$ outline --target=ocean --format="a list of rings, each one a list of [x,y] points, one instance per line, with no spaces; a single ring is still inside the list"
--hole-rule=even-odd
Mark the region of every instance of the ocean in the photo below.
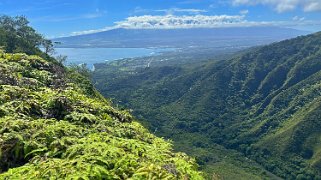
[[[163,52],[173,51],[176,49],[172,48],[57,48],[55,49],[56,53],[55,56],[60,55],[62,55],[67,56],[67,60],[66,65],[73,65],[71,64],[77,65],[81,64],[86,63],[88,68],[92,69],[94,64],[97,63],[101,63],[105,61],[109,61],[126,58],[130,58],[150,56],[156,55]]]

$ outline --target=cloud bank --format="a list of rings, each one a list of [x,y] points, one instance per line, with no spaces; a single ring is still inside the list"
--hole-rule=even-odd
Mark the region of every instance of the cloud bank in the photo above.
[[[231,15],[209,16],[202,15],[188,16],[179,16],[171,15],[159,16],[146,15],[142,16],[137,16],[129,17],[123,21],[116,22],[116,27],[123,28],[134,29],[138,29],[145,28],[143,29],[153,28],[160,29],[160,28],[164,29],[177,28],[188,28],[215,27],[228,26],[244,22],[245,16],[241,15],[229,16]]]
[[[299,8],[306,12],[321,11],[321,0],[232,0],[233,5],[237,5],[235,6],[242,5],[257,5],[259,4],[272,6],[276,11],[280,13],[288,11],[291,11]]]
[[[188,15],[181,16],[171,15],[158,16],[146,15],[141,16],[135,16],[129,17],[122,21],[115,22],[115,26],[111,27],[107,27],[100,29],[89,30],[77,32],[74,32],[70,35],[78,35],[87,34],[105,31],[118,28],[135,29],[164,29],[187,28],[206,28],[223,27],[244,26],[247,22],[245,19],[245,15],[220,15],[216,16],[196,15],[192,15],[188,16]]]
[[[246,15],[219,15],[215,16],[197,15],[186,15],[184,16],[168,15],[161,16],[145,15],[142,16],[135,16],[129,17],[122,21],[116,22],[114,26],[100,29],[90,30],[78,32],[73,32],[72,35],[80,35],[93,33],[105,31],[118,28],[133,29],[167,29],[190,28],[211,28],[234,27],[242,27],[265,26],[292,27],[298,26],[311,25],[321,25],[321,20],[317,21],[311,21],[307,20],[303,17],[294,16],[291,20],[287,21],[250,21],[246,20]],[[247,12],[242,13],[246,14]]]

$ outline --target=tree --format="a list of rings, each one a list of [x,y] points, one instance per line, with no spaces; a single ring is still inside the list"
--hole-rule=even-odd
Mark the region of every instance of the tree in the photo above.
[[[9,53],[20,52],[30,54],[34,54],[41,55],[42,53],[39,48],[42,45],[45,49],[45,53],[50,55],[53,51],[53,46],[51,41],[46,39],[41,35],[35,31],[32,27],[29,26],[29,21],[23,16],[12,17],[4,15],[0,17],[0,46],[3,46],[5,51]]]
[[[63,65],[66,61],[67,60],[67,56],[61,55],[59,55],[56,57],[55,58],[58,62],[59,63]]]
[[[45,53],[50,55],[54,54],[54,47],[51,40],[44,39],[42,43],[43,46],[45,50]]]

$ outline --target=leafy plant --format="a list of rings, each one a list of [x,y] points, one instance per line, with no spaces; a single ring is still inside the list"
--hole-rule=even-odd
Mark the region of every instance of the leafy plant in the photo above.
[[[129,179],[139,179],[143,178],[156,179],[162,178],[173,179],[203,179],[202,175],[197,169],[196,161],[183,154],[173,153],[171,144],[151,134],[143,127],[126,111],[119,110],[113,107],[111,103],[100,95],[93,87],[88,79],[76,71],[64,68],[58,63],[47,61],[37,56],[29,56],[25,54],[18,54],[0,53],[0,70],[3,74],[0,79],[0,179]],[[171,169],[167,168],[166,164],[176,164]]]

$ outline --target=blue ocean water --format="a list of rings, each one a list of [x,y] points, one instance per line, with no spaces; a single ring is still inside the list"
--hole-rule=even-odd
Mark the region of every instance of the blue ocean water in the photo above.
[[[66,64],[68,65],[73,64],[81,64],[86,63],[88,67],[88,68],[92,69],[94,64],[97,63],[101,63],[105,61],[118,60],[116,59],[130,58],[139,57],[150,56],[158,54],[162,52],[170,51],[174,51],[176,49],[172,48],[57,48],[54,50],[58,53],[55,55],[63,55],[67,56],[67,60]]]

